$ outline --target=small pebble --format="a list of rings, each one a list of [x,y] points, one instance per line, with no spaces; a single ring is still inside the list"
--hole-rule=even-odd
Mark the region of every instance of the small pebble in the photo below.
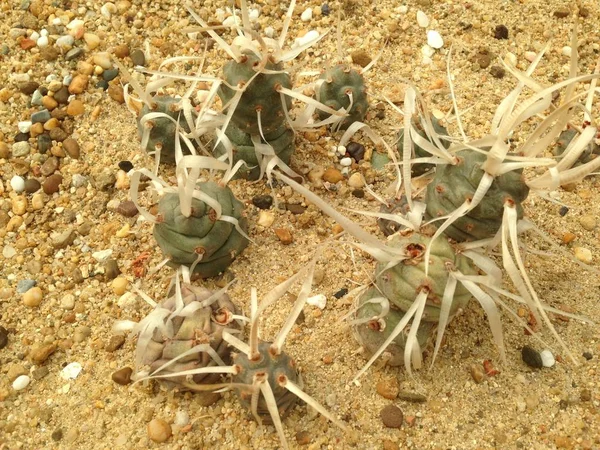
[[[15,391],[19,391],[24,389],[29,385],[30,381],[30,377],[26,375],[22,375],[18,377],[13,381],[12,386]]]
[[[397,397],[402,400],[414,403],[424,403],[427,401],[427,397],[425,395],[407,391],[400,391]]]
[[[368,65],[372,62],[372,58],[371,57],[366,51],[362,49],[358,49],[358,50],[352,52],[350,56],[351,56],[353,63],[354,63],[362,67],[366,67]]]
[[[130,57],[132,61],[134,66],[144,66],[145,64],[145,56],[142,50],[138,49],[135,49],[132,53],[131,51]]]
[[[352,162],[352,158],[348,157],[345,157],[340,160],[340,165],[344,166],[342,167],[347,167],[351,166]]]
[[[63,432],[61,428],[58,428],[54,430],[51,435],[51,438],[56,442],[60,441],[63,437]]]
[[[44,193],[51,195],[59,191],[63,178],[60,174],[54,174],[48,177],[47,177],[42,186]]]
[[[348,292],[348,289],[346,288],[341,288],[340,290],[333,294],[333,295],[336,299],[340,299],[345,296]]]
[[[30,146],[28,142],[26,141],[22,141],[20,142],[15,142],[12,146],[12,153],[13,157],[23,157],[29,155],[30,151]]]
[[[293,241],[293,237],[290,231],[286,228],[276,228],[274,231],[276,235],[280,241],[283,245],[288,245],[292,243]]]
[[[401,409],[394,405],[389,405],[380,410],[380,416],[384,425],[389,428],[401,428],[403,421],[403,413]]]
[[[85,108],[83,103],[82,101],[78,99],[74,99],[68,104],[67,109],[67,114],[71,116],[77,116],[82,114],[85,112]]]
[[[592,231],[596,228],[597,224],[597,221],[595,217],[591,215],[585,215],[580,217],[579,222],[582,227],[586,230],[588,231]]]
[[[563,217],[568,213],[569,209],[569,208],[565,206],[561,206],[559,210],[559,214],[562,218]]]
[[[486,377],[483,369],[480,365],[476,364],[474,364],[470,366],[470,372],[472,377],[475,382],[475,383],[479,384],[483,382],[484,381]]]
[[[80,149],[79,145],[75,139],[71,138],[68,138],[64,140],[62,144],[65,151],[70,157],[74,159],[78,159],[80,156]]]
[[[23,192],[25,189],[25,180],[20,176],[16,175],[12,177],[10,181],[10,185],[14,192],[19,193]]]
[[[259,196],[255,196],[252,200],[253,205],[260,209],[266,210],[270,209],[273,203],[273,197],[270,195],[257,195]]]
[[[117,334],[119,335],[113,335],[104,349],[108,352],[114,352],[119,349],[123,346],[126,340],[126,339],[125,335],[121,334]]]
[[[35,364],[41,364],[44,362],[56,351],[57,347],[55,344],[40,344],[42,345],[37,345],[33,348],[29,354],[30,360]]]
[[[508,33],[509,35],[508,28],[504,25],[500,24],[495,27],[494,33],[494,37],[497,39],[508,39]]]
[[[416,15],[418,25],[423,28],[427,28],[428,27],[430,22],[428,17],[423,11],[419,10]]]
[[[30,130],[33,122],[30,120],[26,121],[22,121],[18,122],[17,127],[17,128],[19,131],[19,132],[24,134],[29,133]]]
[[[397,380],[395,379],[386,379],[378,381],[376,385],[376,390],[378,394],[387,399],[393,400],[397,397],[399,392],[399,388]]]
[[[125,217],[135,217],[138,213],[139,212],[133,201],[129,200],[121,202],[120,202],[115,211]]]
[[[348,185],[353,188],[355,189],[362,188],[365,184],[363,176],[360,173],[356,172],[351,175],[348,180]]]
[[[582,356],[587,360],[589,361],[590,360],[594,357],[593,356],[591,352],[583,352]]]
[[[37,287],[33,287],[23,294],[23,302],[25,306],[31,307],[35,307],[39,306],[43,298],[43,294],[41,288]]]
[[[73,94],[81,94],[87,87],[89,79],[88,75],[78,74],[72,80],[68,87],[68,93]]]
[[[63,296],[60,303],[62,308],[65,310],[69,311],[74,309],[75,305],[75,297],[74,295],[69,293]]]
[[[268,211],[264,210],[263,210],[259,212],[257,223],[257,224],[265,228],[269,228],[273,223],[275,219],[275,218],[274,214]]]
[[[32,124],[39,123],[44,123],[49,120],[50,120],[51,116],[49,111],[47,109],[43,109],[43,110],[35,112],[31,115],[31,120]]]
[[[550,350],[547,349],[540,352],[540,356],[542,360],[542,363],[544,367],[553,367],[555,364],[555,360],[554,356]]]
[[[295,438],[296,436],[296,442],[300,445],[307,445],[311,442],[312,438],[312,434],[307,431],[303,430],[297,432]]]
[[[120,161],[118,164],[119,169],[122,170],[127,173],[132,170],[134,166],[133,165],[130,161],[124,160],[125,161]]]
[[[8,332],[5,327],[0,326],[0,350],[6,347],[8,343]]]
[[[333,184],[337,183],[342,180],[344,178],[342,173],[338,170],[332,167],[328,167],[324,172],[322,178],[323,180]]]
[[[312,18],[313,14],[313,12],[312,8],[308,8],[302,12],[301,16],[301,20],[304,22],[310,22]]]
[[[427,33],[427,44],[431,47],[435,49],[439,49],[443,47],[444,43],[443,39],[438,31],[434,30],[429,30]]]
[[[125,293],[127,289],[128,285],[128,281],[126,278],[122,277],[116,277],[112,282],[112,288],[114,293],[119,296]]]
[[[590,264],[593,260],[593,256],[590,250],[586,248],[582,247],[576,247],[574,250],[574,254],[577,259],[582,262],[586,264]]]
[[[543,368],[543,361],[540,353],[531,347],[527,345],[523,347],[521,352],[522,356],[522,360],[529,366],[535,368]]]
[[[148,423],[147,430],[149,438],[153,441],[159,443],[165,442],[169,439],[172,434],[172,430],[170,424],[165,421],[161,419],[154,419]]]
[[[553,12],[554,17],[559,18],[564,18],[569,16],[571,12],[570,11],[568,8],[559,8]]]
[[[365,153],[365,147],[361,144],[354,142],[350,142],[346,147],[347,152],[357,163],[361,161],[364,157]]]
[[[36,280],[26,279],[22,280],[18,280],[17,287],[16,292],[21,294],[26,292],[30,290],[31,288],[35,287],[37,283]]]
[[[117,261],[111,258],[108,258],[104,263],[104,267],[106,279],[109,280],[115,279],[121,272],[118,266],[118,265]]]

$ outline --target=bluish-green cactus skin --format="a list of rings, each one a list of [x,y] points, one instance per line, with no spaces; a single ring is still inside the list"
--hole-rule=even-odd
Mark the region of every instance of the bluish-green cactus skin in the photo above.
[[[523,210],[522,203],[527,197],[529,190],[523,179],[521,170],[515,170],[496,177],[482,201],[471,211],[458,219],[444,231],[447,236],[458,242],[471,241],[492,238],[501,227],[505,200],[511,200],[515,204],[519,218],[523,218]],[[425,199],[426,207],[425,220],[449,215],[463,204],[466,199],[473,197],[484,173],[481,167],[487,158],[486,154],[471,150],[465,150],[456,154],[459,160],[458,164],[454,165],[449,164],[438,167],[434,178],[427,188]],[[444,221],[435,221],[436,227]]]
[[[428,170],[434,167],[434,164],[420,163],[416,163],[411,166],[411,172],[413,176],[419,176],[424,174]],[[439,120],[432,115],[431,119],[433,127],[436,133],[443,136],[447,135],[447,129],[441,124]],[[417,144],[414,144],[414,158],[420,158],[433,156]],[[403,149],[404,129],[401,129],[398,134],[397,148],[401,156],[402,155]],[[428,139],[427,135],[420,125],[420,123],[413,118],[412,125],[416,127],[418,135],[427,140]],[[450,145],[450,142],[445,140],[441,140],[443,146],[448,149]]]
[[[576,130],[569,128],[561,133],[552,151],[554,155],[560,158],[570,143],[579,134]],[[573,166],[578,166],[587,163],[600,156],[600,146],[593,141],[588,144],[588,146],[579,157]]]
[[[366,87],[363,76],[356,70],[344,64],[340,64],[329,69],[321,76],[322,82],[317,92],[317,100],[336,111],[343,107],[347,109],[350,105],[350,100],[348,93],[352,93],[352,106],[348,112],[348,116],[343,121],[339,127],[341,129],[347,129],[352,123],[364,120],[369,106]],[[323,111],[319,111],[319,116],[322,121],[331,115]]]
[[[223,71],[225,84],[220,86],[218,94],[224,106],[233,98],[236,92],[227,85],[240,87],[245,85],[254,77],[250,84],[243,93],[232,117],[232,121],[241,131],[250,135],[260,135],[260,128],[263,134],[270,134],[282,127],[286,120],[284,109],[284,105],[287,110],[291,109],[292,104],[290,98],[286,96],[284,101],[278,91],[279,86],[289,89],[293,88],[290,75],[282,71],[284,66],[269,59],[265,68],[270,71],[279,71],[279,73],[260,73],[255,77],[256,73],[255,69],[261,62],[260,58],[251,52],[245,52],[240,62],[230,61],[225,64]],[[260,109],[261,124],[259,129],[257,113]]]
[[[236,230],[233,224],[221,220],[217,220],[216,213],[211,207],[202,201],[194,198],[192,202],[192,214],[186,218],[181,212],[179,198],[177,194],[170,193],[163,196],[158,205],[158,213],[159,221],[155,224],[153,234],[161,249],[170,259],[170,264],[174,266],[182,265],[191,266],[197,259],[199,254],[203,254],[202,259],[195,267],[194,272],[203,278],[215,276],[224,271],[248,244],[248,240]],[[230,189],[212,182],[198,183],[198,189],[214,198],[220,203],[222,210],[222,215],[230,216],[237,219],[242,230],[246,233],[247,227],[247,221],[243,214],[243,204],[234,197]]]
[[[179,105],[181,100],[170,96],[162,96],[160,95],[153,98],[152,106],[144,105],[141,110],[138,117],[138,134],[141,140],[143,135],[145,126],[151,126],[150,133],[148,142],[144,149],[148,153],[156,151],[157,146],[161,147],[160,158],[161,163],[170,164],[175,164],[176,123],[177,121],[182,132],[189,133],[190,128]],[[149,120],[146,125],[142,124],[142,120],[147,114],[156,112],[163,113],[176,120],[174,122],[164,117],[158,117]],[[189,153],[186,145],[180,141],[182,151],[184,155]],[[195,120],[196,114],[192,109],[192,116]]]

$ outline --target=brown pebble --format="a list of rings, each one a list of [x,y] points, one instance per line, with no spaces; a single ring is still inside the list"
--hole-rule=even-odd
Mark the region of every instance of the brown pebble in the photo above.
[[[60,53],[60,52],[56,47],[52,46],[48,46],[43,48],[40,50],[40,55],[44,60],[49,61],[54,61],[59,57]]]
[[[22,49],[24,50],[28,50],[36,46],[36,42],[28,38],[24,38],[26,39],[22,39],[19,44]]]
[[[26,306],[31,307],[35,307],[39,306],[43,298],[43,294],[40,287],[37,286],[30,289],[23,294],[23,302]]]
[[[50,111],[54,109],[58,106],[58,104],[57,100],[53,97],[47,96],[47,95],[42,98],[42,105],[47,109]]]
[[[69,91],[67,87],[66,86],[62,86],[59,90],[55,92],[53,98],[60,104],[64,104],[66,105],[68,103]]]
[[[128,385],[131,381],[131,376],[133,372],[132,367],[125,367],[112,373],[111,377],[114,382],[120,385]],[[160,441],[163,442],[165,441]]]
[[[39,83],[38,83],[34,81],[29,81],[21,83],[18,86],[20,92],[26,95],[32,95],[39,87]]]
[[[75,139],[71,138],[68,138],[63,141],[63,147],[66,152],[70,157],[74,159],[78,159],[80,156],[80,149],[79,145]]]
[[[48,359],[51,354],[55,352],[57,348],[55,344],[40,344],[42,345],[37,345],[30,351],[29,357],[32,362],[36,364],[40,364],[44,362]]]
[[[292,243],[293,241],[293,237],[291,233],[288,229],[284,228],[277,228],[273,230],[283,245],[288,245]]]
[[[108,87],[107,92],[110,98],[114,100],[120,104],[122,104],[125,102],[124,98],[123,89],[120,85],[114,84],[112,84]]]
[[[472,377],[475,382],[475,383],[479,384],[483,382],[486,377],[482,367],[480,365],[474,364],[470,366],[470,372]]]
[[[8,343],[8,332],[4,327],[0,326],[0,350],[6,347]]]
[[[135,205],[131,200],[121,202],[118,206],[117,205],[116,212],[124,216],[125,217],[133,217],[137,215],[139,211]]]
[[[71,94],[79,94],[83,92],[87,87],[89,78],[88,75],[78,74],[72,80],[68,87],[68,92]]]
[[[353,63],[360,65],[361,67],[365,67],[369,64],[371,63],[372,59],[365,50],[360,49],[351,53],[351,56]]]
[[[310,432],[304,430],[296,433],[296,442],[300,445],[307,445],[311,442],[312,438],[312,436]]]
[[[61,183],[62,183],[63,179],[62,175],[58,174],[54,174],[46,178],[42,186],[43,190],[46,194],[51,195],[59,191]]]
[[[74,99],[68,104],[67,109],[67,114],[71,116],[76,116],[80,115],[84,113],[85,109],[84,105],[82,101],[78,99]]]
[[[107,352],[113,352],[119,349],[124,345],[125,341],[126,340],[124,335],[120,334],[119,335],[115,335],[110,338],[109,342],[106,347]]]
[[[385,379],[377,382],[376,387],[377,393],[383,397],[392,400],[396,398],[399,392],[399,388],[398,383],[396,379]]]
[[[343,180],[343,175],[340,171],[335,168],[331,167],[328,167],[323,174],[322,179],[327,182],[334,184]]]
[[[384,439],[382,442],[383,450],[397,450],[400,448],[398,444],[388,439]]]
[[[52,140],[54,140],[58,142],[63,142],[68,136],[68,134],[62,129],[58,127],[54,128],[54,129],[50,130],[49,135]]]
[[[10,155],[11,154],[9,146],[4,142],[0,142],[0,159],[7,159]]]
[[[567,244],[573,242],[576,238],[577,237],[574,233],[568,232],[566,232],[562,237],[562,239],[563,243]]]
[[[40,173],[45,176],[47,176],[51,175],[57,170],[59,163],[58,164],[58,159],[55,157],[50,157],[44,162],[40,168]]]
[[[571,11],[567,8],[559,8],[553,12],[554,17],[559,18],[563,18],[568,17],[571,13]]]
[[[34,193],[38,191],[41,187],[40,183],[37,179],[33,178],[28,178],[25,182],[25,191],[28,193]]]
[[[119,58],[124,58],[128,56],[129,56],[130,52],[129,46],[125,44],[121,44],[116,46],[113,50],[114,55]]]
[[[38,136],[44,132],[44,128],[45,124],[43,124],[40,122],[33,124],[30,129],[30,138],[34,138]],[[52,120],[51,118],[49,121]]]
[[[380,410],[380,416],[384,425],[389,428],[401,428],[403,421],[403,413],[401,409],[394,405],[389,405]]]
[[[172,430],[170,424],[165,421],[161,419],[154,419],[148,423],[147,430],[149,438],[153,441],[158,443],[162,443],[167,441],[172,434]]]

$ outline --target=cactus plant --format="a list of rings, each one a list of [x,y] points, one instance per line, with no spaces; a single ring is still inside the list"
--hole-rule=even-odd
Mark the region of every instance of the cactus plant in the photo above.
[[[181,265],[192,266],[196,274],[203,278],[215,276],[224,271],[241,251],[247,246],[248,241],[231,222],[218,219],[216,211],[208,204],[196,198],[192,199],[191,215],[187,217],[182,214],[180,206],[180,197],[174,193],[168,193],[162,197],[158,204],[158,212],[157,221],[154,227],[154,236],[163,252],[170,258],[170,264],[174,266]],[[197,183],[199,191],[211,197],[219,203],[222,215],[237,219],[239,226],[245,233],[247,226],[247,219],[242,216],[243,206],[241,202],[236,199],[230,189],[212,182]]]
[[[555,146],[552,150],[553,154],[558,157],[561,157],[571,142],[579,133],[574,129],[570,128],[563,131],[559,136]],[[600,145],[593,140],[588,145],[586,149],[572,166],[580,166],[581,164],[585,164],[600,156]]]
[[[239,329],[239,325],[232,317],[239,312],[227,294],[223,292],[214,292],[204,288],[184,284],[181,289],[181,300],[179,304],[175,293],[158,306],[153,313],[157,319],[139,335],[136,362],[138,369],[142,366],[148,367],[151,377],[156,378],[168,387],[176,387],[182,390],[192,390],[200,384],[207,385],[217,383],[221,376],[219,373],[198,373],[187,375],[176,374],[204,367],[230,364],[230,351],[227,344],[223,339],[223,331]]]
[[[280,73],[267,73],[261,72],[257,74],[255,70],[261,62],[261,58],[250,51],[245,51],[239,62],[235,61],[230,61],[226,63],[223,69],[224,80],[226,84],[221,85],[218,94],[224,106],[234,98],[236,91],[228,86],[241,87],[246,87],[233,113],[232,120],[242,132],[252,135],[267,135],[281,129],[286,119],[284,109],[288,110],[292,107],[290,97],[285,97],[285,105],[278,90],[279,86],[290,89],[292,85],[290,77],[283,69],[283,65],[270,58],[266,64],[265,69]],[[260,111],[260,128],[256,117]]]
[[[298,397],[277,382],[283,376],[301,388],[303,383],[294,361],[284,352],[275,355],[270,349],[272,344],[268,342],[259,342],[258,347],[259,357],[253,360],[243,353],[235,353],[232,360],[238,371],[232,382],[247,385],[238,391],[239,397],[242,403],[247,409],[251,410],[252,390],[251,388],[255,379],[263,379],[271,385],[280,417],[284,418],[291,409],[297,403]],[[256,412],[263,422],[273,423],[264,397],[259,397]]]
[[[258,153],[250,135],[242,131],[235,124],[230,124],[225,133],[229,139],[232,145],[233,159],[232,166],[242,159],[247,165],[240,167],[234,178],[242,178],[250,180],[258,180],[261,174],[261,163],[263,156]],[[290,159],[294,149],[294,132],[283,125],[271,133],[265,135],[266,143],[270,145],[273,150],[274,154],[286,164],[289,164]],[[217,158],[227,153],[226,147],[221,141],[214,150],[214,154]]]
[[[353,326],[354,336],[369,356],[375,354],[393,332],[405,313],[392,306],[383,317],[379,317],[381,313],[381,307],[369,301],[381,295],[375,287],[370,287],[358,299],[358,308],[354,316],[356,322]],[[404,329],[384,350],[390,355],[386,361],[387,365],[395,366],[404,365],[403,357],[406,343],[406,339],[409,329]],[[421,322],[417,334],[417,339],[420,347],[424,348],[432,336],[435,326],[434,322]]]
[[[337,111],[341,108],[349,109],[348,114],[338,125],[340,129],[346,129],[353,123],[358,121],[362,122],[365,116],[369,106],[364,79],[361,73],[345,64],[339,64],[326,71],[321,77],[322,80],[317,89],[317,100],[329,107]],[[323,111],[319,111],[319,117],[323,120],[329,117],[328,113]]]
[[[175,152],[176,140],[179,139],[176,129],[178,123],[181,130],[185,133],[190,133],[190,128],[184,115],[180,103],[181,99],[176,98],[169,96],[158,95],[153,97],[150,105],[144,103],[142,108],[138,116],[138,133],[143,143],[143,149],[148,153],[152,153],[160,149],[160,161],[169,164],[175,164]],[[147,118],[148,115],[154,113],[160,113],[157,117]],[[146,143],[144,142],[144,133],[149,133]],[[181,145],[182,152],[186,153],[186,145]],[[195,118],[195,113],[192,109],[192,118]]]
[[[411,233],[406,236],[396,235],[389,242],[390,246],[404,249],[407,258],[390,268],[386,268],[387,264],[383,262],[378,263],[375,273],[377,286],[384,296],[401,311],[408,311],[420,291],[425,287],[428,292],[422,319],[427,322],[435,322],[439,320],[441,303],[449,275],[450,270],[458,270],[465,275],[477,274],[469,259],[457,253],[447,240],[442,238],[433,240],[429,237],[420,233]],[[464,308],[472,296],[464,286],[457,285],[450,310],[450,316],[454,315],[459,308]],[[424,257],[428,246],[431,245],[428,272],[426,276]]]
[[[412,176],[419,176],[423,174],[428,170],[434,167],[434,164],[422,163],[414,163],[411,167]],[[435,116],[431,115],[431,120],[433,128],[438,135],[447,135],[447,130]],[[413,117],[411,121],[416,130],[418,135],[429,141],[429,139],[420,120],[417,120]],[[429,157],[432,155],[416,143],[414,143],[414,158],[422,158]],[[397,147],[400,154],[402,154],[403,149],[404,129],[401,129],[398,134]],[[442,144],[447,150],[451,144],[443,139]]]
[[[464,216],[460,217],[444,230],[445,234],[458,242],[490,238],[494,236],[501,226],[505,200],[512,200],[516,206],[518,218],[523,218],[523,210],[522,203],[526,198],[529,192],[529,188],[522,178],[522,170],[514,170],[505,173],[495,178],[485,196],[478,205]],[[448,164],[437,168],[435,177],[427,188],[425,200],[427,207],[425,216],[428,220],[450,214],[462,205],[467,199],[472,198],[484,174],[481,165],[486,161],[487,155],[471,150],[465,150],[457,154],[458,161],[456,165]]]

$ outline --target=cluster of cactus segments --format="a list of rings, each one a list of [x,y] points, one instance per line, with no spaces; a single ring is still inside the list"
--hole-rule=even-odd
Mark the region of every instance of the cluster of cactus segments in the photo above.
[[[322,81],[316,91],[316,97],[318,101],[331,108],[337,111],[341,108],[345,109],[348,115],[344,119],[337,127],[340,129],[346,129],[355,122],[362,122],[366,115],[369,105],[367,95],[367,91],[362,73],[345,64],[339,64],[327,70],[321,77]],[[322,121],[330,116],[328,112],[319,111],[319,116]]]
[[[138,116],[138,135],[143,141],[144,133],[149,133],[149,137],[143,149],[148,153],[154,153],[160,148],[160,162],[168,164],[175,164],[175,145],[177,139],[180,139],[177,130],[178,125],[182,133],[190,133],[190,129],[181,107],[181,99],[165,95],[158,95],[153,97],[151,106],[144,104]],[[160,113],[169,117],[162,116],[154,117],[144,121],[144,117],[152,113]],[[184,154],[189,153],[185,144],[180,140],[181,148]],[[193,119],[195,119],[195,112],[191,110]]]
[[[478,273],[469,259],[457,253],[447,239],[439,238],[432,241],[430,236],[415,231],[401,234],[397,234],[389,240],[389,245],[403,250],[405,259],[390,268],[386,262],[378,262],[375,272],[375,286],[366,291],[358,300],[358,308],[355,314],[354,332],[359,342],[371,355],[384,343],[406,312],[410,309],[419,293],[425,289],[427,295],[423,312],[417,333],[418,342],[422,346],[427,343],[440,317],[441,306],[445,288],[452,271],[456,270],[466,275],[474,275]],[[471,298],[471,294],[460,283],[455,290],[449,312],[450,317],[454,316],[458,310],[464,308]],[[402,356],[406,338],[401,332],[386,350],[392,357],[390,364],[398,365],[402,363]],[[389,302],[389,311],[381,317],[381,303],[370,301],[377,297],[384,297]],[[427,274],[424,259],[429,245],[429,265]]]
[[[418,176],[422,175],[435,166],[433,164],[423,163],[414,163],[411,167],[411,172],[413,176]],[[447,130],[435,116],[431,115],[431,120],[433,128],[438,135],[445,136],[447,135]],[[417,134],[427,141],[431,142],[431,139],[427,135],[421,124],[420,120],[417,120],[413,117],[411,121],[417,132]],[[433,156],[420,146],[415,143],[413,151],[413,158],[423,158]],[[403,151],[404,129],[401,129],[398,134],[397,148],[401,156]],[[441,139],[442,144],[446,149],[450,146],[450,142]]]
[[[265,155],[260,155],[257,151],[252,140],[251,135],[245,133],[233,124],[229,124],[226,133],[232,145],[232,165],[237,164],[241,159],[245,162],[233,178],[241,178],[251,180],[258,180],[261,174],[260,161]],[[294,149],[294,132],[283,123],[282,126],[271,133],[264,136],[266,142],[272,148],[273,154],[288,165]],[[227,153],[226,147],[220,142],[214,150],[214,156],[220,158]]]
[[[493,237],[501,227],[503,214],[504,204],[507,200],[511,200],[516,206],[519,220],[523,217],[523,210],[522,203],[528,196],[529,188],[525,183],[522,176],[522,170],[513,170],[496,177],[485,196],[475,208],[452,223],[444,232],[448,236],[458,242],[479,240]],[[427,206],[425,217],[429,220],[449,215],[462,205],[468,199],[472,198],[484,174],[481,166],[486,160],[487,154],[468,149],[457,153],[458,163],[454,165],[448,164],[437,167],[434,179],[427,187],[425,202]],[[438,226],[444,220],[438,220],[433,223]]]
[[[561,133],[552,151],[555,157],[561,158],[563,154],[571,142],[579,133],[574,129],[570,128]],[[579,157],[573,166],[578,166],[582,164],[585,164],[600,156],[600,146],[596,140],[592,140],[585,150]]]
[[[154,227],[154,236],[163,253],[169,257],[171,265],[175,267],[181,265],[194,267],[194,273],[203,278],[215,276],[224,271],[248,244],[248,240],[236,228],[234,224],[219,219],[215,210],[205,202],[196,198],[192,199],[191,215],[187,217],[182,214],[179,196],[174,193],[168,193],[161,198],[158,204],[158,210],[157,221]],[[243,215],[243,204],[235,198],[232,192],[228,187],[219,185],[213,182],[204,182],[197,185],[199,190],[218,202],[221,207],[221,215],[236,218],[240,229],[246,232],[247,228],[247,220]]]
[[[355,338],[369,355],[375,354],[390,336],[404,315],[404,311],[392,307],[383,317],[379,317],[382,308],[380,304],[370,302],[375,298],[382,295],[375,287],[371,287],[358,297],[357,311],[355,315],[356,323],[353,328]],[[389,366],[399,366],[404,364],[403,357],[409,328],[407,328],[394,339],[384,350],[390,355],[386,362]],[[433,334],[436,325],[432,322],[422,322],[417,332],[417,339],[420,347],[424,349]]]
[[[244,353],[234,353],[233,362],[238,373],[233,377],[233,383],[240,383],[237,392],[241,402],[248,410],[252,409],[251,403],[253,394],[251,388],[257,378],[270,384],[280,417],[284,418],[297,402],[298,397],[277,382],[283,376],[301,388],[303,383],[301,376],[296,367],[295,361],[284,352],[275,355],[271,348],[271,342],[259,342],[258,347],[259,356],[253,360]],[[256,411],[264,423],[273,423],[264,397],[260,395]]]
[[[223,331],[239,329],[239,325],[232,317],[239,312],[226,293],[216,293],[208,289],[184,284],[181,291],[184,304],[178,307],[175,294],[166,299],[159,307],[171,313],[164,315],[164,319],[151,330],[151,339],[147,342],[142,343],[142,337],[138,341],[138,345],[142,345],[140,365],[149,367],[150,374],[166,385],[183,391],[192,389],[199,384],[208,385],[216,383],[220,380],[221,375],[217,373],[201,373],[190,375],[168,376],[204,367],[229,364],[231,360],[228,345],[223,339]],[[187,355],[181,356],[202,344],[208,344],[222,361],[218,361],[207,351],[203,351],[201,347]]]

